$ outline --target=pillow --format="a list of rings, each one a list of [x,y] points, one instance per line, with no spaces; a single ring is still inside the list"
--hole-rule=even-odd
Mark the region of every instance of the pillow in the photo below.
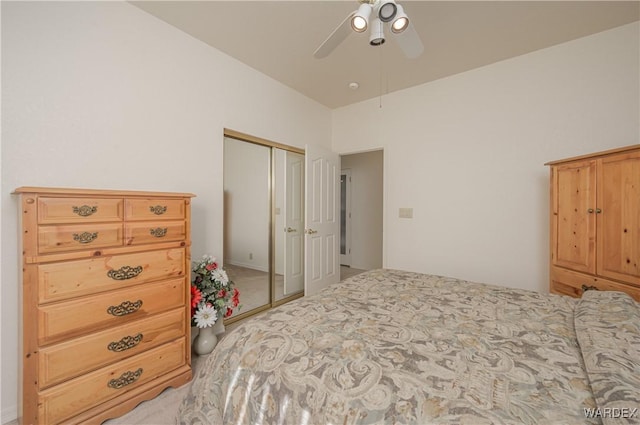
[[[574,319],[576,333],[596,404],[598,409],[585,409],[585,416],[601,418],[604,425],[623,424],[640,424],[640,305],[625,293],[610,291],[585,291],[576,307]]]

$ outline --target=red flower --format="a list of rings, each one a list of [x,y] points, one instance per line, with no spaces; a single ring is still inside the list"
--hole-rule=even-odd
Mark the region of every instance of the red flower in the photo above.
[[[235,288],[234,287],[233,292],[234,290],[233,297],[237,298],[239,295],[240,294],[237,288]]]
[[[202,294],[200,290],[196,287],[192,285],[191,288],[191,302],[192,314],[193,316],[193,311],[198,304],[200,302],[202,298]]]
[[[220,289],[217,294],[217,298],[221,298],[222,299],[226,297],[227,293],[225,289]]]
[[[233,310],[231,308],[227,308],[226,312],[224,316],[226,319],[226,317],[230,317],[233,313]]]
[[[218,264],[215,262],[208,264],[205,266],[206,270],[210,271],[215,270],[218,268]]]
[[[237,307],[239,304],[239,298],[235,297],[233,297],[232,300],[233,307]]]

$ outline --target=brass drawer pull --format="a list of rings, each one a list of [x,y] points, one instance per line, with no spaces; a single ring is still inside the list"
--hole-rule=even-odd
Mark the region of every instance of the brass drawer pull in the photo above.
[[[109,387],[115,389],[120,389],[124,387],[133,383],[139,379],[143,372],[143,368],[140,368],[135,371],[128,371],[122,374],[119,378],[110,380],[107,385]]]
[[[97,212],[97,206],[92,206],[84,205],[80,207],[74,206],[72,206],[72,212],[80,216],[85,217],[89,216]]]
[[[111,306],[107,309],[107,313],[118,317],[127,315],[135,312],[139,310],[143,304],[143,300],[138,300],[134,302],[129,301],[125,301],[120,304],[116,306]]]
[[[84,232],[80,234],[74,233],[73,234],[73,239],[78,242],[82,244],[85,244],[93,242],[98,236],[98,232]]]
[[[141,342],[143,338],[143,334],[140,333],[134,336],[127,336],[123,337],[120,341],[114,341],[108,344],[107,349],[111,351],[117,352],[121,352],[135,347]]]
[[[155,206],[151,206],[149,207],[150,211],[151,212],[157,215],[161,215],[165,213],[167,211],[167,207],[165,206],[157,205]]]
[[[160,227],[153,229],[155,228],[150,229],[150,234],[155,237],[158,238],[160,238],[166,236],[168,228],[161,228]]]
[[[107,276],[115,280],[125,280],[133,278],[139,275],[143,270],[143,266],[132,267],[128,266],[124,266],[119,269],[115,270],[110,270],[107,274]]]

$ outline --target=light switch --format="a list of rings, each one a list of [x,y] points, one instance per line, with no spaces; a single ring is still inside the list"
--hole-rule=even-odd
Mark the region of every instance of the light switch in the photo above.
[[[413,218],[413,209],[411,208],[399,208],[399,217],[402,218]]]

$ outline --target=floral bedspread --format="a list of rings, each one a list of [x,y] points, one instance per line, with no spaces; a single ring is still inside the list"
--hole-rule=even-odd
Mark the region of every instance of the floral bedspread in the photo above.
[[[584,410],[596,408],[574,328],[574,312],[579,300],[570,298],[469,282],[456,279],[394,270],[375,270],[355,276],[312,296],[302,298],[250,319],[224,337],[196,376],[179,410],[177,421],[184,424],[327,424],[547,424],[600,424],[600,417],[587,418]]]

